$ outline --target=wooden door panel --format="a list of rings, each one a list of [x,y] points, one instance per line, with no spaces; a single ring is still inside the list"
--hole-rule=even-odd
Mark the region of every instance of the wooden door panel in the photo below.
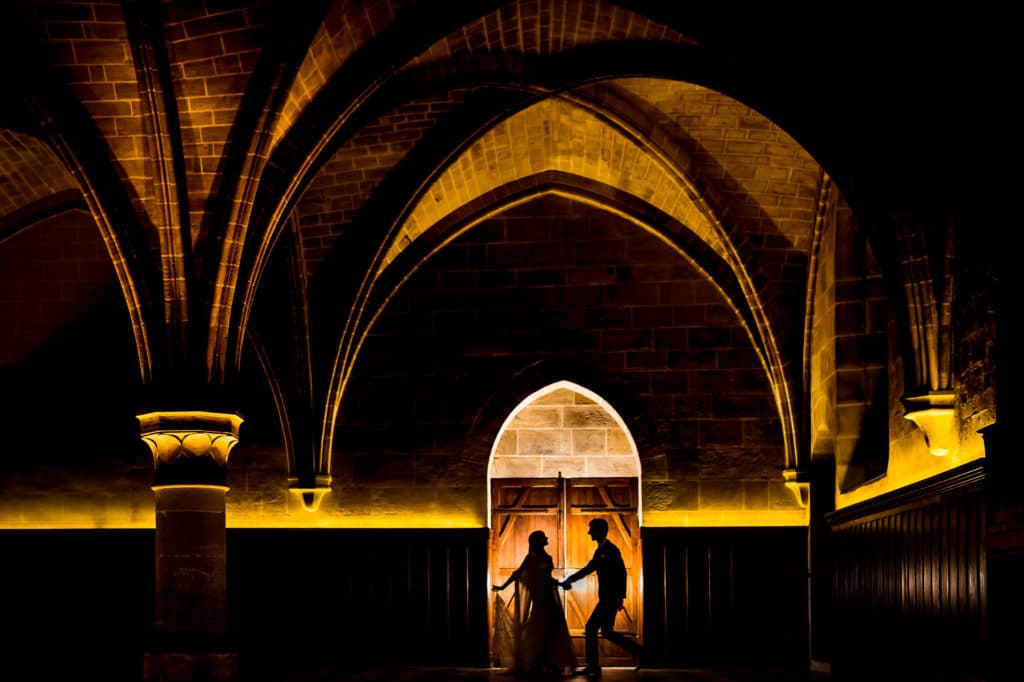
[[[548,551],[553,557],[556,569],[561,569],[561,547],[563,542],[562,505],[563,494],[560,479],[495,479],[492,483],[492,497],[493,503],[492,520],[494,530],[492,542],[492,581],[500,585],[517,569],[529,550],[528,536],[535,530],[543,530],[549,539]]]
[[[615,629],[640,640],[639,559],[639,537],[637,479],[569,479],[566,484],[566,573],[570,574],[584,567],[593,556],[597,544],[588,535],[590,520],[604,518],[609,524],[608,539],[620,549],[627,571],[627,594],[623,609],[617,615]],[[582,638],[586,622],[597,602],[599,583],[597,576],[593,574],[574,584],[565,597],[568,623],[577,645],[577,654],[583,656]],[[620,648],[602,639],[600,643],[600,656],[605,665],[636,665],[636,659]]]
[[[522,517],[510,514],[498,522],[504,528],[498,535],[496,554],[498,573],[494,578],[496,583],[501,583],[520,565],[529,550],[528,536],[535,530],[543,530],[549,538],[550,546],[557,546],[561,533],[557,512],[546,515],[533,515]]]
[[[544,512],[552,509],[557,509],[561,502],[561,487],[557,479],[495,479],[492,494],[494,501],[494,510],[503,512],[510,511],[525,512],[536,511]]]
[[[517,568],[529,550],[528,537],[534,530],[543,530],[549,538],[548,550],[554,561],[556,578],[570,574],[585,566],[592,558],[596,545],[588,535],[589,523],[593,518],[603,518],[609,523],[609,539],[621,550],[627,570],[627,596],[624,609],[617,616],[616,629],[639,640],[641,635],[639,585],[640,560],[638,510],[638,481],[634,478],[557,479],[493,479],[492,484],[492,538],[491,563],[492,581],[500,585]],[[585,625],[597,601],[598,579],[595,574],[575,583],[572,589],[564,592],[566,616],[579,660],[584,658],[583,634]],[[634,666],[638,661],[623,650],[602,639],[599,644],[602,663],[609,666]]]

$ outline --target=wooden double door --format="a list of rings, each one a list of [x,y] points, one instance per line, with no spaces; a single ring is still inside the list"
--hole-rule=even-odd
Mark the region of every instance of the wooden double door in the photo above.
[[[617,617],[615,629],[641,642],[640,543],[638,512],[638,482],[636,478],[564,478],[492,479],[492,523],[490,565],[492,581],[500,585],[516,570],[529,550],[528,537],[534,530],[544,530],[549,540],[548,551],[554,559],[554,576],[559,579],[584,567],[593,556],[596,545],[588,534],[589,521],[603,517],[609,524],[609,539],[621,550],[627,571],[627,599]],[[565,607],[567,621],[579,663],[584,664],[584,627],[597,601],[598,579],[595,573],[574,583],[571,590],[561,591]],[[637,659],[621,648],[601,638],[600,657],[603,666],[636,666]]]

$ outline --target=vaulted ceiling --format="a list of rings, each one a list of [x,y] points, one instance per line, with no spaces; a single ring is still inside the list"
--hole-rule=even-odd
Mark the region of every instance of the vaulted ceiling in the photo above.
[[[128,310],[142,380],[155,386],[221,385],[238,367],[257,302],[284,289],[302,327],[284,354],[307,356],[291,380],[297,401],[313,402],[329,426],[367,330],[395,289],[435,250],[487,217],[544,194],[562,195],[620,214],[663,240],[716,284],[746,329],[775,395],[791,457],[795,457],[809,285],[821,209],[833,192],[841,192],[868,226],[879,216],[896,212],[919,184],[958,182],[958,177],[928,168],[938,152],[902,136],[908,126],[940,129],[940,122],[908,120],[899,103],[928,91],[930,80],[876,82],[855,68],[910,49],[892,27],[858,15],[842,26],[761,8],[743,15],[657,2],[590,0],[443,2],[344,0],[293,3],[255,0],[248,2],[20,2],[3,10],[8,16],[0,132],[0,236],[5,241],[61,212],[88,215],[102,235]],[[275,256],[289,261],[287,283],[267,274]],[[330,427],[325,425],[320,447],[330,451]],[[886,155],[895,149],[901,162],[889,168]]]

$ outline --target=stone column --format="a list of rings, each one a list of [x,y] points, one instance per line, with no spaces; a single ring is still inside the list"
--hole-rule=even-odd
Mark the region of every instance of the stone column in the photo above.
[[[228,648],[226,601],[226,530],[225,519],[226,465],[230,451],[237,442],[241,418],[233,414],[198,412],[156,412],[139,415],[141,436],[153,453],[156,524],[155,629],[153,646],[145,655],[144,680],[164,682],[183,680],[237,680],[236,654]]]

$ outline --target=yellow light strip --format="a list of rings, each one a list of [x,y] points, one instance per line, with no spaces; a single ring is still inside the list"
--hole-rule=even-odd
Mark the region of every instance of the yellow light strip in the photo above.
[[[794,510],[774,511],[649,511],[645,514],[644,527],[760,527],[805,526],[809,525],[809,508]]]
[[[251,513],[233,514],[229,509],[226,516],[226,528],[356,529],[470,529],[486,527],[483,519],[474,515],[443,516],[435,514],[357,515],[326,515],[320,512],[307,512],[265,516]],[[644,527],[761,527],[804,526],[808,525],[808,510],[771,512],[733,511],[647,512]],[[69,529],[153,529],[155,525],[154,513],[133,520],[126,517],[90,518],[81,513],[75,518],[49,521],[25,515],[16,518],[0,516],[0,530]]]
[[[222,490],[226,492],[231,488],[225,485],[201,484],[164,484],[151,486],[152,491],[177,488],[200,489],[211,489]]]

